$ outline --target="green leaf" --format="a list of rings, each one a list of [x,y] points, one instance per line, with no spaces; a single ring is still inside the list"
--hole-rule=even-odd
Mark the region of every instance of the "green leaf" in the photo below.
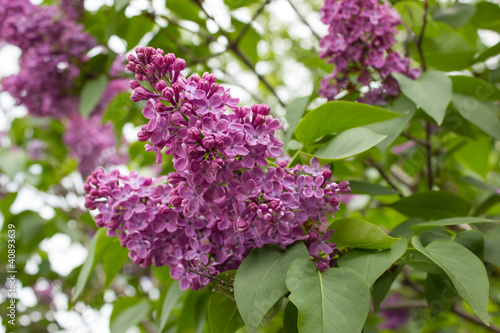
[[[483,233],[478,230],[461,230],[456,236],[454,240],[469,250],[473,253],[483,262],[484,256],[484,242],[485,244]]]
[[[430,116],[434,119],[438,125],[442,124],[447,108],[452,96],[452,86],[450,78],[445,75],[441,72],[435,71],[430,71],[422,74],[417,80],[413,80],[399,73],[393,73],[392,75],[398,82],[403,93],[411,100],[420,107]]]
[[[380,135],[366,128],[359,127],[347,130],[337,135],[335,138],[324,145],[314,153],[314,155],[324,160],[336,160],[348,158],[361,153],[373,147],[387,137],[387,135]]]
[[[449,218],[436,220],[428,222],[421,223],[411,226],[411,229],[418,231],[426,230],[432,227],[441,226],[445,226],[465,224],[482,223],[489,223],[500,222],[500,221],[485,218],[475,217],[456,217],[454,218]]]
[[[471,18],[476,12],[476,8],[469,4],[455,3],[453,6],[445,8],[440,8],[434,11],[432,14],[433,19],[447,24],[455,28],[459,28],[464,26]]]
[[[339,267],[348,267],[357,271],[365,280],[369,287],[396,261],[403,256],[407,249],[407,239],[403,238],[395,243],[389,251],[376,252],[366,251],[354,249],[347,252],[339,259],[338,264]]]
[[[388,293],[393,283],[401,272],[405,265],[401,264],[402,265],[398,265],[396,269],[387,271],[378,279],[377,279],[373,285],[372,292],[372,296],[374,309],[375,313],[378,312],[380,305]]]
[[[88,248],[88,253],[87,258],[82,267],[79,273],[74,293],[72,298],[72,302],[75,302],[80,295],[84,289],[87,282],[92,272],[97,264],[101,259],[104,255],[107,248],[111,242],[111,238],[107,236],[106,229],[99,229],[94,236],[90,242]]]
[[[470,251],[461,245],[451,240],[439,239],[432,242],[424,248],[421,243],[418,237],[413,237],[412,242],[413,246],[421,253],[430,259],[445,271],[455,287],[459,295],[464,299],[474,312],[485,324],[489,324],[488,311],[489,283],[485,267],[481,261]]]
[[[450,192],[440,191],[430,191],[428,192],[418,193],[402,199],[388,206],[409,217],[421,218],[425,220],[441,219],[464,216],[468,215],[472,205],[466,200],[459,196]]]
[[[123,309],[116,306],[116,301],[113,311],[112,316],[110,320],[110,333],[122,333],[127,331],[127,329],[141,322],[149,313],[151,308],[151,302],[142,301],[134,305],[129,306]]]
[[[295,135],[299,141],[305,144],[312,142],[328,134],[340,132],[349,129],[391,119],[400,116],[399,114],[380,108],[364,104],[352,102],[340,101],[332,101],[324,104],[308,112],[298,124],[295,131]]]
[[[28,159],[26,153],[22,150],[13,150],[1,148],[0,151],[0,171],[11,179],[13,179],[17,172],[21,172],[26,169],[26,164]]]
[[[383,154],[402,132],[415,113],[416,109],[416,105],[404,95],[402,95],[392,103],[391,110],[400,114],[400,117],[377,123],[364,126],[367,128],[381,135],[387,135],[387,138],[386,138],[376,145]]]
[[[87,81],[83,87],[80,97],[81,97],[79,108],[80,114],[85,117],[88,117],[100,100],[103,93],[107,85],[108,81],[107,77],[104,75],[102,75],[97,78]]]
[[[334,229],[335,231],[329,240],[341,247],[352,247],[356,248],[377,250],[380,249],[390,249],[397,240],[399,239],[391,237],[386,234],[377,226],[369,222],[360,219],[348,218],[344,218],[333,221],[327,229]]]
[[[203,333],[203,329],[205,325],[207,315],[206,311],[208,303],[210,289],[205,288],[201,290],[189,290],[186,292],[187,296],[184,300],[180,315],[176,321],[177,331],[179,333],[190,332],[199,333]]]
[[[489,230],[486,234],[484,238],[485,243],[484,246],[484,260],[500,268],[500,227],[496,227]]]
[[[395,195],[398,193],[396,190],[380,185],[362,181],[353,180],[349,180],[351,190],[351,194],[365,194],[385,196],[390,195]]]
[[[429,274],[433,274],[444,275],[445,273],[440,267],[431,260],[419,252],[415,252],[411,254],[411,258],[406,262],[408,265],[416,270],[428,273]]]
[[[195,22],[200,22],[200,14],[199,16],[200,8],[193,2],[181,0],[166,0],[166,7],[173,12],[178,16],[178,18],[187,20]]]
[[[163,332],[165,328],[170,315],[170,313],[173,308],[183,293],[179,286],[179,281],[175,280],[171,285],[164,300],[161,311],[160,323],[160,327],[159,332]]]
[[[298,97],[294,99],[289,103],[287,104],[286,109],[285,118],[287,122],[288,126],[284,142],[286,147],[291,139],[298,123],[302,117],[303,114],[308,104],[309,104],[310,96],[306,96],[302,97]],[[287,148],[284,148],[286,152]]]
[[[239,313],[236,303],[233,298],[233,294],[221,287],[216,283],[214,288],[215,290],[211,294],[208,304],[207,315],[210,332],[215,333],[232,333],[236,331],[241,327],[245,325]],[[236,271],[230,271],[219,274],[218,278],[232,284],[230,277],[234,277]]]
[[[488,82],[482,79],[474,77],[462,75],[456,76],[450,76],[452,83],[452,88],[454,93],[458,93],[460,94],[474,97],[479,100],[484,101],[493,101],[500,100],[500,89]]]
[[[104,288],[108,288],[113,280],[118,274],[127,260],[129,259],[128,254],[128,250],[122,247],[118,239],[114,238],[110,240],[111,242],[106,251],[106,255],[103,256],[103,266],[106,277],[105,282]]]
[[[485,50],[477,56],[474,60],[474,62],[482,62],[488,60],[488,59],[497,55],[500,54],[500,42]]]
[[[283,250],[276,246],[267,245],[262,248],[254,249],[243,261],[237,271],[234,281],[234,295],[238,309],[247,327],[250,332],[256,332],[261,321],[267,313],[280,298],[288,292],[285,282],[288,267],[292,261],[298,258],[308,258],[308,251],[303,243],[298,243]]]
[[[299,333],[297,325],[298,323],[298,310],[296,306],[290,301],[289,300],[284,310],[283,325],[283,333]]]
[[[490,137],[479,137],[474,140],[468,140],[459,150],[455,155],[461,162],[471,170],[475,172],[485,178],[490,169],[489,166],[489,158],[491,153],[492,145],[492,141]]]
[[[487,29],[495,31],[500,32],[500,8],[497,4],[486,1],[481,1],[476,4],[476,14],[472,17],[471,22],[473,22],[478,28],[483,29]]]
[[[152,30],[154,26],[153,20],[149,17],[143,14],[131,17],[125,17],[118,23],[116,31],[116,35],[122,38],[126,41],[128,50],[132,49],[139,44],[140,40],[144,37],[144,35]]]
[[[127,7],[130,1],[131,0],[115,0],[114,4],[115,10],[115,12],[120,12],[122,9]]]
[[[455,93],[453,94],[452,103],[460,114],[466,119],[477,126],[486,133],[498,140],[500,140],[500,120],[490,104],[465,95]]]
[[[432,274],[428,274],[425,283],[425,290],[424,295],[426,299],[431,315],[436,316],[440,313],[445,310],[449,310],[453,304],[457,296],[457,292],[449,278],[445,276],[441,275]]]
[[[291,293],[289,298],[298,308],[298,332],[344,333],[348,332],[353,333],[362,331],[370,306],[370,295],[368,287],[362,277],[354,270],[346,267],[332,268],[321,274],[309,259],[297,259],[290,265],[286,278],[286,284]]]

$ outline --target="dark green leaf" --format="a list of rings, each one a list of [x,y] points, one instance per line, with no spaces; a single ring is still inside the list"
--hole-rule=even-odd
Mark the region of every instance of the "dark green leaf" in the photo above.
[[[183,293],[179,286],[179,281],[175,280],[171,285],[164,300],[161,311],[160,328],[160,332],[163,332],[169,318],[171,311]]]
[[[110,333],[122,333],[127,331],[127,329],[139,323],[149,314],[151,307],[151,302],[142,301],[130,306],[123,309],[119,308],[116,303],[113,309],[112,317],[110,320]],[[121,311],[116,311],[119,309]]]
[[[365,280],[369,287],[390,267],[402,256],[403,256],[407,249],[407,239],[403,238],[395,243],[390,250],[379,252],[375,252],[359,250],[354,249],[349,251],[340,258],[338,262],[338,267],[348,267],[357,271]]]
[[[381,249],[390,249],[397,240],[397,238],[393,238],[384,233],[379,227],[369,222],[363,220],[351,218],[344,218],[333,221],[327,229],[335,229],[335,233],[331,236],[330,241],[341,247],[351,247],[365,249],[372,249],[376,250]]]
[[[355,128],[349,129],[337,135],[335,138],[324,145],[313,154],[317,157],[327,161],[344,159],[361,153],[371,148],[386,138],[388,135],[380,135],[366,128],[359,127]]]
[[[428,192],[418,193],[402,199],[388,206],[409,217],[415,217],[428,220],[437,219],[443,219],[453,217],[467,216],[471,208],[471,204],[466,200],[451,192],[437,191],[430,191]]]
[[[457,292],[449,278],[445,276],[441,275],[432,274],[428,274],[428,275],[425,281],[425,293],[424,293],[431,315],[436,316],[440,313],[445,310],[449,310],[453,304],[457,296]]]
[[[262,319],[278,300],[286,294],[288,290],[285,284],[286,274],[288,267],[292,261],[298,258],[308,258],[308,251],[303,243],[298,243],[282,251],[279,247],[267,245],[262,248],[255,249],[247,256],[238,269],[234,281],[234,294],[239,311],[250,332],[256,332]]]
[[[214,288],[215,290],[211,294],[208,304],[207,315],[210,332],[215,333],[232,333],[236,331],[241,327],[245,325],[240,315],[233,297],[233,294],[224,288],[222,288],[216,283]],[[230,277],[234,277],[236,271],[230,271],[219,274],[218,278],[231,284],[232,284]]]
[[[395,269],[386,271],[373,285],[372,292],[372,296],[374,309],[375,313],[378,312],[379,307],[382,302],[388,293],[394,281],[398,277],[405,265],[400,263]]]
[[[81,97],[79,109],[81,116],[87,117],[93,110],[100,100],[103,93],[107,85],[108,81],[107,77],[104,75],[99,76],[101,77],[87,81],[83,88],[81,93]]]
[[[488,59],[497,55],[500,54],[500,42],[487,49],[478,55],[474,60],[474,62],[482,62],[488,60]]]
[[[398,192],[391,188],[390,188],[376,184],[374,184],[367,182],[354,180],[350,180],[351,194],[364,194],[379,195],[384,196],[397,194]]]
[[[111,238],[108,237],[106,233],[106,229],[100,228],[96,233],[89,244],[87,258],[82,267],[80,271],[73,295],[72,302],[74,302],[80,295],[84,289],[87,282],[94,268],[104,255],[107,248],[111,242]]]
[[[289,300],[285,308],[283,320],[283,333],[299,333],[297,325],[298,325],[298,310],[296,306],[290,301]]]
[[[452,87],[451,80],[441,72],[435,71],[423,73],[417,80],[413,80],[399,73],[392,73],[393,77],[397,80],[403,93],[411,100],[420,107],[440,125],[443,121],[447,108],[452,96]]]
[[[118,239],[111,239],[111,244],[107,247],[106,253],[103,257],[103,264],[104,270],[106,277],[105,284],[105,288],[108,288],[113,280],[121,270],[126,261],[129,259],[128,254],[128,250],[122,247]]]
[[[472,17],[471,21],[479,28],[483,29],[487,29],[495,31],[500,32],[500,7],[496,4],[491,2],[485,1],[481,1],[476,4],[476,14]]]
[[[188,290],[181,311],[180,315],[176,322],[177,330],[178,333],[190,332],[197,333],[202,333],[206,320],[206,312],[210,289],[206,288],[201,290]]]
[[[449,76],[452,82],[452,86],[453,92],[465,95],[474,97],[479,100],[484,101],[488,100],[491,101],[500,100],[500,89],[488,82],[482,79],[474,77],[462,75],[456,76]]]
[[[200,22],[200,17],[199,15],[200,9],[194,2],[181,0],[166,0],[166,7],[173,12],[178,16],[178,18],[196,22]]]
[[[500,140],[500,121],[491,104],[481,101],[469,96],[454,93],[453,96],[452,101],[458,112],[466,119],[477,126],[486,133],[494,137],[495,139]]]
[[[298,308],[298,332],[344,333],[348,332],[352,333],[361,332],[370,307],[370,295],[368,287],[362,277],[354,270],[346,267],[332,268],[321,274],[309,259],[297,259],[289,267],[286,279],[286,284],[291,293],[289,298]]]
[[[431,260],[422,254],[418,252],[414,251],[416,252],[412,253],[411,257],[406,263],[411,267],[417,270],[425,272],[429,274],[435,274],[444,275],[445,273],[440,267]]]
[[[127,44],[127,49],[130,50],[137,46],[140,41],[144,36],[147,33],[151,31],[154,25],[153,20],[149,17],[145,15],[137,15],[139,16],[128,17],[130,18],[125,17],[118,23],[116,34],[125,40]]]
[[[312,142],[328,134],[340,132],[349,129],[391,119],[400,116],[399,114],[376,107],[360,103],[340,101],[326,103],[307,113],[303,119],[298,124],[295,131],[295,134],[298,140],[305,144]]]
[[[459,232],[456,236],[454,240],[469,250],[473,253],[482,261],[484,257],[484,242],[485,244],[483,233],[478,230],[464,230]]]
[[[489,283],[485,267],[481,261],[470,251],[461,245],[451,240],[439,239],[434,241],[424,248],[421,243],[418,237],[413,237],[412,242],[413,246],[420,252],[434,262],[444,270],[452,282],[459,294],[484,323],[489,324],[488,311]]]
[[[489,230],[486,234],[484,238],[485,243],[484,246],[484,260],[499,267],[500,267],[500,227],[496,227]]]

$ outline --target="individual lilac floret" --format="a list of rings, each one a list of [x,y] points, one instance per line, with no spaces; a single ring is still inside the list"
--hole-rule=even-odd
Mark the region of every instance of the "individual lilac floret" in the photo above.
[[[321,51],[319,56],[335,66],[333,73],[329,74],[322,79],[319,94],[330,100],[334,100],[337,94],[344,90],[351,92],[361,92],[362,86],[369,91],[361,94],[359,101],[370,104],[384,104],[386,99],[398,96],[400,92],[398,82],[389,74],[394,73],[401,73],[413,79],[417,79],[420,73],[418,69],[409,68],[410,60],[392,49],[396,41],[394,36],[398,33],[396,27],[402,22],[398,13],[385,2],[378,0],[325,0],[324,4],[320,11],[322,23],[329,25],[328,34],[320,40]],[[352,80],[357,77],[356,81]]]

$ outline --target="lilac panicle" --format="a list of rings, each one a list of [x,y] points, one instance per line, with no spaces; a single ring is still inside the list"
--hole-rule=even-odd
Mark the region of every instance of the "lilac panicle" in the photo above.
[[[161,162],[163,154],[172,156],[175,170],[167,176],[166,181],[143,177],[134,172],[127,176],[115,171],[106,173],[98,168],[85,181],[86,208],[99,210],[96,220],[97,226],[108,228],[108,235],[118,237],[122,245],[130,250],[130,259],[142,266],[169,266],[173,278],[179,280],[182,289],[200,289],[209,282],[205,275],[214,276],[227,270],[236,269],[251,249],[274,243],[283,248],[298,241],[305,241],[318,267],[322,271],[335,264],[336,246],[328,240],[333,230],[323,234],[329,217],[339,210],[340,194],[349,192],[349,183],[329,181],[332,174],[328,166],[321,167],[316,157],[311,160],[311,167],[299,165],[289,168],[282,161],[276,166],[270,166],[267,160],[281,157],[283,143],[274,135],[281,127],[281,123],[270,115],[270,108],[266,105],[238,106],[238,100],[232,97],[229,90],[219,85],[212,74],[195,75],[185,78],[181,72],[186,66],[185,61],[161,50],[149,47],[136,49],[136,55],[130,55],[127,69],[135,74],[136,80],[130,82],[132,101],[147,101],[143,111],[146,120],[138,135],[140,141],[147,142],[145,150],[156,152],[157,162]]]
[[[330,100],[334,100],[336,95],[343,90],[350,92],[359,91],[361,86],[367,88],[368,92],[362,93],[359,101],[370,104],[384,104],[386,99],[398,96],[400,92],[398,82],[389,74],[394,73],[401,73],[413,79],[417,79],[420,73],[418,69],[409,68],[410,60],[397,52],[393,48],[397,31],[396,26],[402,22],[398,12],[385,2],[378,0],[325,0],[324,4],[320,11],[322,22],[329,26],[328,34],[320,40],[321,51],[319,56],[335,66],[334,71],[323,78],[319,92],[323,96]],[[373,81],[377,81],[378,85],[374,85]],[[354,82],[352,77],[358,77]]]

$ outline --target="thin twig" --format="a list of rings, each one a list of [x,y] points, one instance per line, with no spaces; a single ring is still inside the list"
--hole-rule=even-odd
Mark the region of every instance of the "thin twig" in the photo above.
[[[427,147],[428,146],[428,142],[425,140],[424,140],[417,138],[410,134],[405,132],[402,132],[401,135],[411,140],[416,142],[416,143],[425,147]]]
[[[374,160],[371,158],[369,158],[365,160],[367,164],[373,167],[378,171],[381,176],[389,185],[391,187],[398,192],[399,197],[403,198],[403,195],[401,191],[392,181],[388,176],[381,166]]]
[[[310,30],[317,40],[320,40],[321,38],[315,31],[312,27],[307,21],[306,19],[301,13],[295,6],[292,1],[293,0],[288,0],[288,1],[290,5],[296,13],[299,18]]]
[[[422,71],[426,72],[426,65],[425,58],[423,52],[422,46],[423,38],[425,30],[427,24],[428,6],[428,0],[424,0],[424,10],[422,26],[420,33],[416,41],[416,45],[418,50],[421,61],[421,65]]]
[[[249,22],[245,24],[245,25],[241,30],[238,36],[234,41],[234,45],[238,45],[241,40],[244,36],[251,26],[252,24],[256,19],[262,12],[267,4],[268,4],[273,0],[266,0],[261,6],[254,14]]]
[[[251,70],[273,95],[274,95],[281,106],[285,107],[285,103],[281,100],[275,90],[272,86],[262,75],[257,72],[255,67],[245,54],[242,53],[231,37],[228,32],[223,29],[219,25],[219,31],[228,41],[228,49],[243,61],[247,67]],[[199,0],[192,0],[205,14],[209,18],[215,21],[211,15],[204,8]]]

